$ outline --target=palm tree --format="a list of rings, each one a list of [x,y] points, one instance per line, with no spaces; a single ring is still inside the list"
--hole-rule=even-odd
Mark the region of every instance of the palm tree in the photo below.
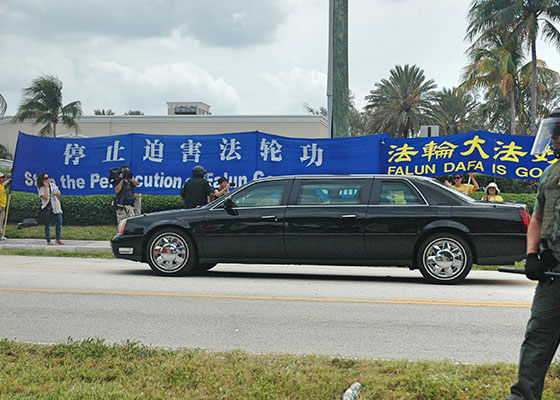
[[[8,151],[4,145],[0,144],[0,159],[3,159],[12,160],[13,158],[12,154],[8,152]]]
[[[111,110],[113,109],[106,109],[108,110],[102,109],[95,109],[94,111],[94,115],[98,116],[101,115],[106,115],[111,116],[116,114]]]
[[[7,103],[4,97],[0,94],[0,119],[3,118],[7,109]]]
[[[538,100],[537,107],[537,119],[548,117],[553,107],[559,101],[558,92],[558,88],[560,76],[556,71],[548,68],[546,63],[541,60],[537,60],[537,96]],[[527,111],[531,105],[530,101],[532,86],[532,64],[529,63],[522,68],[520,75],[520,89],[522,106],[519,115],[520,124],[528,131],[531,118]]]
[[[419,131],[420,126],[431,123],[433,119],[429,116],[431,105],[431,96],[436,86],[433,80],[426,80],[423,70],[414,65],[410,67],[407,63],[404,67],[397,65],[390,72],[390,78],[375,84],[376,89],[371,91],[365,98],[368,102],[365,107],[366,111],[371,111],[369,130],[373,132],[390,132],[397,137],[408,137]]]
[[[510,38],[508,32],[501,30],[496,30],[486,34],[470,48],[468,52],[471,63],[465,67],[461,81],[460,89],[470,91],[480,89],[486,90],[486,99],[501,95],[507,98],[509,102],[510,128],[510,134],[516,134],[516,102],[519,97],[519,75],[524,59],[520,42],[516,37]]]
[[[536,40],[540,32],[546,40],[551,41],[560,51],[560,33],[554,24],[560,22],[560,0],[473,0],[468,13],[469,23],[467,30],[467,36],[471,41],[480,35],[483,36],[489,32],[499,29],[510,29],[510,37],[518,37],[531,51],[532,74],[531,87],[531,119],[530,130],[532,135],[536,135],[537,103],[537,63]]]
[[[472,115],[476,110],[477,104],[472,95],[454,87],[450,89],[443,88],[441,91],[434,93],[434,103],[432,113],[436,123],[440,126],[442,134],[453,134],[466,132],[475,128],[471,122]]]
[[[16,114],[11,121],[13,123],[29,120],[34,120],[34,125],[39,124],[45,124],[39,132],[39,136],[51,136],[56,137],[56,125],[60,122],[77,133],[79,129],[77,120],[82,114],[82,110],[80,101],[75,101],[63,106],[62,103],[62,82],[54,76],[41,76],[33,81],[31,86],[23,90],[23,101]]]

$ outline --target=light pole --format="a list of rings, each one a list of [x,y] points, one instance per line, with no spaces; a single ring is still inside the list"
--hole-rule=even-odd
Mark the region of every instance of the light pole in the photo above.
[[[328,103],[327,107],[328,111],[328,128],[330,137],[344,137],[348,136],[349,128],[349,100],[348,77],[348,0],[329,0],[329,42],[327,95]]]

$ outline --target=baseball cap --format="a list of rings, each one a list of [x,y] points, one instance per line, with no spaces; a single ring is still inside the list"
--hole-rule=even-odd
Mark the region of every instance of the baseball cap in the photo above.
[[[0,172],[0,178],[5,178],[5,174]]]

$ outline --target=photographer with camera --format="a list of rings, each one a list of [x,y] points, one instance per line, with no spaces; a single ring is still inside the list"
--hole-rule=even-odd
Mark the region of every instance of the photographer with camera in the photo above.
[[[210,201],[212,201],[228,193],[230,189],[231,188],[235,187],[235,186],[229,183],[226,177],[221,177],[217,180],[218,184],[218,188],[213,192],[215,193],[210,194]]]
[[[115,208],[117,223],[126,218],[141,214],[137,203],[141,199],[135,196],[134,192],[134,188],[140,185],[138,181],[134,179],[132,173],[128,165],[124,165],[116,169],[112,169],[110,173],[110,181],[113,186],[116,193]]]

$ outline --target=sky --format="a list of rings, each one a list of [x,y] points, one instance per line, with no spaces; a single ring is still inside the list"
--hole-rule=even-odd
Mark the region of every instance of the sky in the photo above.
[[[84,115],[93,115],[94,109],[111,109],[119,116],[130,110],[140,110],[146,115],[167,115],[167,101],[201,101],[210,105],[212,115],[306,115],[303,102],[316,109],[327,104],[326,94],[328,50],[328,0],[11,0],[0,0],[0,92],[8,103],[7,116],[14,115],[21,101],[21,91],[41,75],[56,75],[63,83],[63,103],[81,100]],[[349,0],[349,88],[355,95],[356,106],[360,109],[366,104],[364,98],[380,79],[388,78],[390,69],[397,65],[414,64],[423,69],[427,79],[434,79],[438,89],[457,86],[467,59],[464,54],[470,44],[465,39],[469,0]],[[537,54],[553,69],[560,71],[559,55],[550,44],[538,43]]]

